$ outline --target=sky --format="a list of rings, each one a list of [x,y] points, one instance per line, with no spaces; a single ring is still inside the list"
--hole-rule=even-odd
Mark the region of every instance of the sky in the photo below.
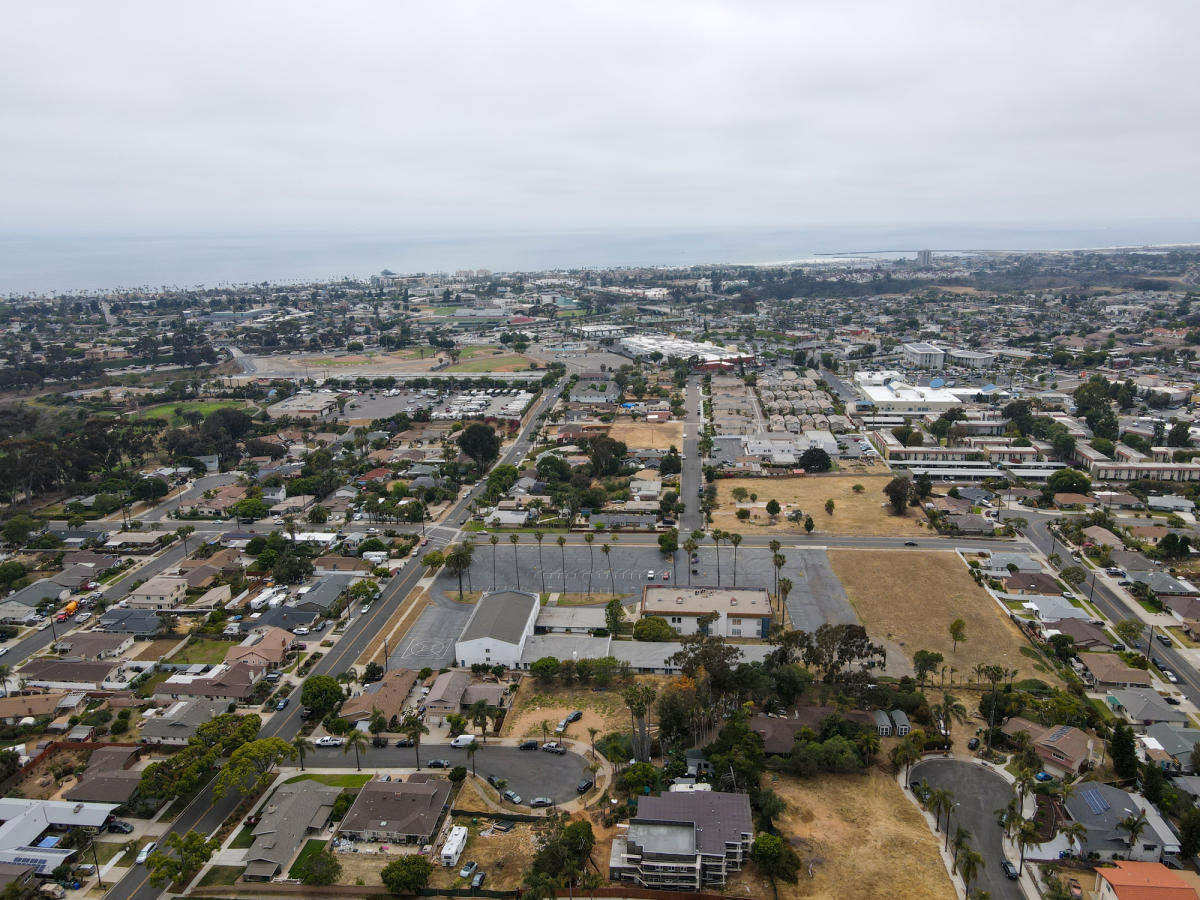
[[[848,226],[900,223],[1025,223],[1195,220],[1200,189],[1200,92],[1195,88],[1200,5],[1190,2],[703,2],[420,2],[172,2],[10,2],[4,16],[7,39],[0,60],[0,232],[10,235],[360,231],[479,233]]]

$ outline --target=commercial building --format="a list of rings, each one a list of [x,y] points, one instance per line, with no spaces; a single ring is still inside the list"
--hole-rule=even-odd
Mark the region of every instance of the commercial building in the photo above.
[[[918,368],[933,369],[939,369],[943,367],[946,354],[945,351],[927,342],[915,342],[902,345],[902,357],[907,364]]]
[[[533,634],[535,622],[540,608],[539,598],[535,594],[516,591],[486,592],[474,608],[455,646],[455,656],[460,666],[467,667],[475,664],[500,665],[513,669],[519,664],[527,638]]]
[[[929,413],[940,414],[948,410],[962,407],[962,401],[957,394],[944,388],[913,385],[905,381],[895,372],[860,372],[855,375],[856,387],[862,399],[857,402],[856,411],[861,413],[886,414],[905,416],[922,416]]]
[[[699,631],[724,637],[766,639],[774,612],[766,589],[754,588],[682,587],[645,585],[639,613],[641,617],[654,616],[662,617],[681,635],[693,634]],[[702,629],[700,619],[714,615],[717,619]]]

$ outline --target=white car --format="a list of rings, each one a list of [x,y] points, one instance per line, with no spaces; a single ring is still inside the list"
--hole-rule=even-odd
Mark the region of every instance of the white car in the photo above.
[[[296,626],[293,630],[293,634],[300,636],[307,635],[310,633],[310,629],[305,626]]]
[[[360,613],[364,614],[368,613],[370,609],[370,605],[366,604],[361,606]]]
[[[332,736],[324,736],[316,740],[315,745],[321,747],[338,747],[343,746],[344,742],[343,738]]]
[[[137,855],[135,862],[137,864],[144,864],[149,855],[156,849],[156,842],[151,842],[142,848]]]
[[[6,655],[8,651],[8,647],[0,647],[0,657]]]

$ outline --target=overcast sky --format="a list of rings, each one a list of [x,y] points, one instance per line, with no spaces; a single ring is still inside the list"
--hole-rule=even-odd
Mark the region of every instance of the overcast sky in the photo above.
[[[812,226],[852,224],[1171,220],[1196,217],[1200,192],[1200,91],[1196,87],[1200,5],[1193,2],[879,2],[485,2],[94,2],[14,3],[6,3],[4,52],[0,57],[0,194],[6,233],[193,232],[307,230],[523,230]]]

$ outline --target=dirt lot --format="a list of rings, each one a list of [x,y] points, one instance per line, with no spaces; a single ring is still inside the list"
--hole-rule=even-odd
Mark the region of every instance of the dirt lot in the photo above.
[[[780,900],[804,897],[852,900],[868,897],[886,897],[907,900],[954,896],[954,889],[939,858],[936,840],[917,811],[890,776],[874,768],[868,775],[828,775],[806,780],[782,776],[769,785],[789,804],[779,823],[781,833],[790,837],[806,866],[797,884],[779,883]],[[770,885],[751,868],[730,882],[730,894],[741,896],[771,897]],[[814,878],[807,878],[807,862],[812,861]]]
[[[865,474],[849,475],[821,475],[793,478],[776,478],[724,479],[717,482],[719,507],[714,513],[713,527],[728,531],[745,533],[753,529],[797,533],[803,530],[802,525],[788,521],[787,514],[796,508],[813,517],[816,533],[868,535],[915,535],[923,533],[924,515],[910,508],[903,517],[892,515],[886,498],[881,491],[891,477]],[[752,518],[747,522],[738,521],[732,491],[739,486],[758,496],[755,502],[748,501]],[[777,500],[783,509],[775,525],[771,525],[765,507],[770,498]],[[835,505],[833,515],[825,513],[825,502],[832,499]],[[853,491],[854,484],[861,484],[864,489],[861,493]]]
[[[672,445],[682,450],[683,422],[652,423],[636,422],[623,418],[618,418],[611,427],[609,434],[614,440],[623,441],[629,449],[669,449]]]
[[[621,698],[619,686],[600,692],[594,692],[589,688],[543,687],[530,677],[522,681],[512,708],[506,717],[502,732],[503,736],[542,738],[541,722],[548,722],[553,740],[553,728],[569,713],[577,709],[584,712],[583,719],[570,725],[565,735],[567,739],[580,741],[582,746],[590,746],[589,727],[600,728],[598,737],[611,732],[629,729],[629,713]],[[636,681],[651,684],[660,689],[669,680],[664,676],[639,676]]]
[[[976,664],[998,664],[1018,669],[1020,676],[1054,680],[1044,665],[1020,653],[1030,645],[981,587],[977,586],[959,557],[952,552],[832,550],[828,552],[832,567],[869,634],[898,643],[910,660],[916,650],[925,649],[942,653],[947,664],[956,668],[960,678]],[[956,618],[964,619],[967,640],[954,649],[947,627]]]
[[[158,640],[136,643],[130,652],[131,659],[139,660],[156,660],[170,652],[180,642],[180,638],[175,639]]]
[[[92,752],[82,751],[62,751],[50,757],[28,773],[16,786],[17,795],[25,798],[46,800],[57,797],[60,791],[75,786],[77,782],[74,776],[65,774],[85,765]],[[66,776],[60,779],[55,777],[55,773]]]
[[[454,819],[454,824],[467,826],[470,834],[460,865],[449,869],[436,866],[430,881],[431,887],[469,887],[469,882],[457,877],[461,865],[473,860],[479,864],[479,869],[488,873],[484,888],[494,890],[513,890],[521,885],[524,875],[536,852],[532,825],[516,824],[510,833],[495,832],[485,835],[487,822],[474,825],[467,818]]]

